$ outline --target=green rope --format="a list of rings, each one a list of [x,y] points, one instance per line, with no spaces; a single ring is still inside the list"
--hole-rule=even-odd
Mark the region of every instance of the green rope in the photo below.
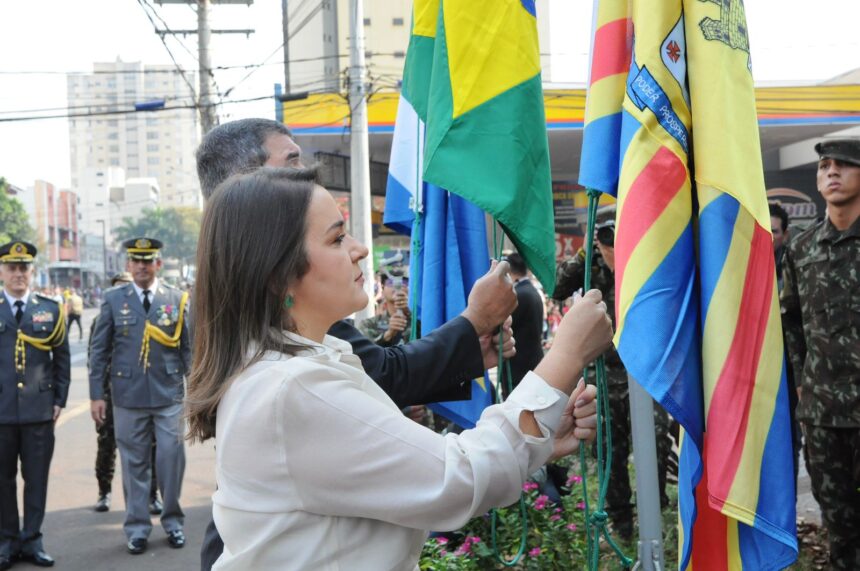
[[[505,559],[498,546],[497,535],[497,524],[498,518],[496,509],[491,509],[491,545],[494,556],[499,563],[505,567],[514,567],[519,563],[525,554],[528,541],[528,519],[525,495],[521,492],[519,503],[520,511],[521,530],[519,546],[517,551],[512,560]],[[509,362],[503,358],[503,339],[500,334],[498,346],[498,377],[495,389],[497,402],[503,402],[502,381],[506,384],[508,395],[512,390],[512,375]],[[493,231],[494,258],[500,261],[502,246],[497,229],[498,223],[494,219]]]
[[[582,476],[586,526],[587,556],[590,570],[597,571],[599,564],[599,543],[602,535],[614,551],[625,568],[632,567],[633,561],[625,555],[613,539],[607,527],[608,516],[605,510],[605,501],[609,483],[609,471],[612,456],[611,415],[604,357],[600,356],[593,364],[598,393],[597,408],[597,456],[598,498],[596,508],[592,514],[589,503],[588,494],[585,445],[581,445],[579,451]],[[583,290],[588,291],[591,287],[591,279],[594,242],[594,231],[600,192],[593,189],[587,189],[588,201],[588,213],[585,246],[586,253]],[[583,376],[587,376],[588,366]]]

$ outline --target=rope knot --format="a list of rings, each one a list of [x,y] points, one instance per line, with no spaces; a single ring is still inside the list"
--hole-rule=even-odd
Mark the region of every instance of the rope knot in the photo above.
[[[597,526],[604,527],[608,519],[608,515],[607,512],[601,510],[593,512],[590,516],[590,520],[591,524]]]

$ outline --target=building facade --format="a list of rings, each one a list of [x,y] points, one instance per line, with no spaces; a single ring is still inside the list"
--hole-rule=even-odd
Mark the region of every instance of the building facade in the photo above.
[[[129,178],[156,178],[162,191],[161,201],[164,206],[201,206],[202,202],[195,170],[194,153],[199,142],[197,114],[194,108],[168,111],[134,112],[134,105],[162,100],[166,108],[193,105],[195,100],[190,85],[196,85],[196,74],[187,72],[184,76],[170,65],[143,65],[139,62],[94,63],[93,74],[74,73],[67,76],[68,105],[75,115],[106,114],[69,118],[72,187],[89,203],[88,193],[100,191],[88,185],[93,180],[86,176],[88,168],[103,172],[111,168],[122,168]]]
[[[32,186],[19,196],[29,216],[36,233],[36,244],[39,250],[37,283],[41,286],[54,285],[80,287],[85,281],[81,273],[80,240],[78,221],[78,198],[75,192],[59,189],[49,182],[37,179]]]

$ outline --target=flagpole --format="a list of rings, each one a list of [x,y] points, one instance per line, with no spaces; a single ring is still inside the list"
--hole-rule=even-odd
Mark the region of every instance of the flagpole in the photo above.
[[[650,396],[632,376],[628,375],[628,387],[630,406],[630,415],[636,482],[636,495],[639,530],[638,559],[635,569],[647,571],[658,571],[665,569],[663,553],[662,532],[662,516],[660,502],[659,485],[653,402]]]
[[[368,247],[371,253],[360,264],[365,278],[364,289],[368,296],[368,305],[355,314],[356,324],[372,316],[374,312],[374,277],[371,214],[371,197],[369,163],[369,150],[367,104],[367,90],[365,60],[364,33],[363,0],[350,0],[350,53],[349,86],[351,165],[351,198],[350,219],[352,234],[361,243]]]

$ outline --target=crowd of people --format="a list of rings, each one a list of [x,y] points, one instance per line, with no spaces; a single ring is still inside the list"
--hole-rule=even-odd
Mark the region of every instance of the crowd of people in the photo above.
[[[626,371],[610,344],[614,312],[614,224],[606,221],[596,231],[591,291],[582,292],[586,257],[580,252],[559,265],[554,301],[542,296],[521,257],[512,251],[474,285],[463,314],[425,335],[408,305],[409,274],[405,262],[387,264],[378,274],[379,314],[355,326],[347,317],[368,304],[360,264],[369,249],[351,236],[332,196],[318,184],[316,170],[303,166],[301,151],[284,124],[252,118],[217,126],[204,137],[196,159],[206,204],[198,247],[198,278],[193,296],[160,280],[162,242],[156,237],[132,237],[123,242],[128,272],[114,277],[91,328],[88,367],[91,412],[98,431],[98,511],[109,510],[116,449],[120,456],[126,511],[123,527],[127,552],[136,556],[147,551],[156,513],[171,548],[186,546],[181,491],[185,467],[185,439],[217,442],[213,514],[201,550],[201,569],[414,569],[428,531],[456,530],[470,518],[515,501],[526,478],[595,437],[595,388],[580,378],[586,364],[605,353],[613,421],[612,486],[606,509],[618,534],[632,538],[635,524],[629,475],[630,429]],[[801,445],[830,541],[831,565],[836,569],[860,569],[860,228],[860,141],[840,140],[819,144],[818,188],[828,206],[825,219],[796,234],[783,210],[773,204],[771,212],[791,388],[798,401],[793,444],[798,455]],[[0,571],[21,560],[40,566],[53,566],[41,535],[56,422],[65,405],[70,381],[69,330],[77,322],[80,337],[84,298],[73,292],[58,298],[31,289],[37,247],[18,239],[0,247],[0,372]],[[435,431],[426,427],[423,404],[469,398],[472,379],[499,365],[498,346],[510,364],[510,380],[500,374],[505,399],[487,408],[475,428]],[[659,406],[655,408],[661,502],[667,503],[666,478],[673,460],[671,420]],[[16,480],[19,460],[24,483],[23,526],[18,513]]]

